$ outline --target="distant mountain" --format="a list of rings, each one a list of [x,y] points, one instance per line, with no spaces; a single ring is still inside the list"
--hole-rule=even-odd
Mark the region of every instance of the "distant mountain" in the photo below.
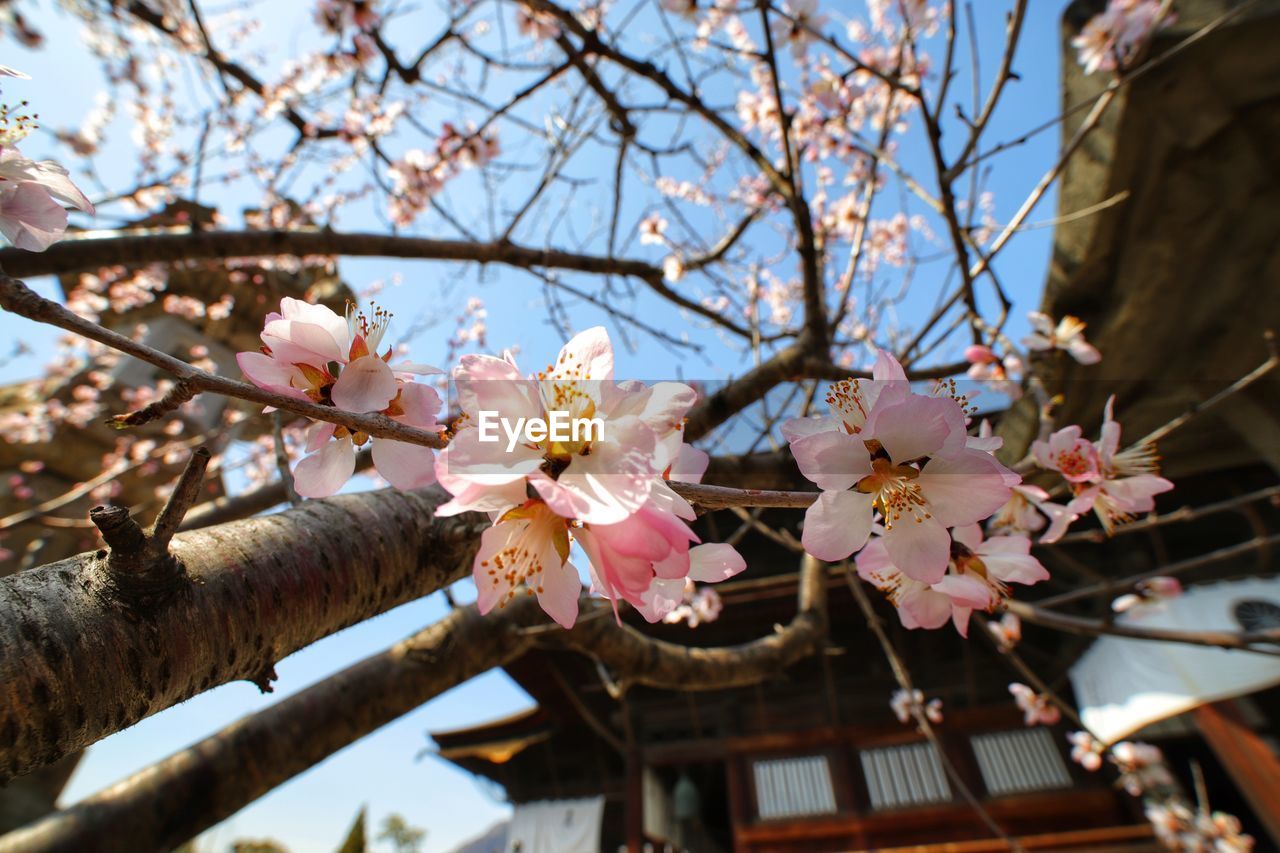
[[[509,821],[505,820],[494,824],[481,835],[462,844],[452,849],[449,853],[504,853]]]

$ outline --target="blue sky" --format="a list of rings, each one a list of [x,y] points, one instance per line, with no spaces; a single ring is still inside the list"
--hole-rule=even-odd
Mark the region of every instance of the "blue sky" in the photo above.
[[[500,671],[471,681],[364,739],[264,797],[206,835],[206,848],[225,849],[233,838],[274,837],[295,851],[332,851],[361,804],[368,804],[372,826],[393,810],[429,832],[425,850],[442,851],[481,831],[510,811],[470,777],[434,757],[415,759],[426,744],[424,731],[452,728],[508,714],[530,704],[529,698]],[[442,616],[447,608],[439,595],[407,605],[321,641],[279,663],[275,694],[264,696],[247,683],[225,685],[153,717],[92,747],[62,798],[71,803],[367,655],[381,650]],[[526,275],[490,268],[482,282],[457,281],[451,269],[439,263],[360,259],[342,261],[343,277],[358,289],[373,281],[398,279],[378,299],[398,314],[401,332],[427,308],[446,318],[441,334],[471,292],[490,303],[488,341],[494,350],[518,343],[528,369],[548,362],[562,342],[545,321],[541,292]],[[78,42],[78,23],[46,1],[33,19],[49,39],[44,51],[30,52],[7,43],[3,62],[29,72],[33,80],[5,82],[5,99],[29,98],[47,127],[75,127],[97,93],[98,66]],[[1023,78],[1010,86],[988,134],[989,141],[1010,138],[1054,116],[1059,107],[1059,18],[1064,2],[1032,2],[1016,67]],[[1003,155],[987,182],[998,198],[997,218],[1010,215],[1054,158],[1059,140],[1056,128]],[[1023,311],[1035,307],[1046,274],[1051,228],[1022,234],[1001,257],[998,267]],[[642,353],[619,353],[619,375],[652,378],[662,374],[723,378],[741,370],[747,362],[730,357],[692,367],[679,356],[648,344]],[[36,353],[0,365],[0,382],[35,376],[52,354],[53,332],[5,315],[0,317],[0,339],[28,341]],[[974,4],[987,65],[993,65],[1003,34],[1004,0],[977,0]],[[310,15],[311,3],[259,4],[270,16],[268,32],[299,32],[299,20]],[[415,361],[443,360],[443,343],[428,331],[414,341]],[[396,27],[395,36],[408,52],[418,39],[411,25]],[[353,230],[382,228],[380,220],[355,217],[341,224]],[[1031,217],[1033,223],[1056,215],[1052,194]],[[588,309],[575,318],[580,328],[601,321],[599,313]],[[635,244],[629,252],[659,262],[662,252]],[[661,323],[665,314],[653,303],[641,304],[645,316]],[[29,156],[55,153],[34,139],[24,146]],[[51,280],[30,282],[48,296],[56,292]],[[254,198],[219,198],[238,207],[253,203]],[[909,164],[921,154],[908,147],[902,159]],[[463,583],[458,597],[470,597]]]

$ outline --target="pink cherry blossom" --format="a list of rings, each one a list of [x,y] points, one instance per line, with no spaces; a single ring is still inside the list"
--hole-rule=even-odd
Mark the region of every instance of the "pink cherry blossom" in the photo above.
[[[1071,759],[1089,772],[1095,772],[1102,767],[1102,755],[1106,748],[1104,744],[1085,731],[1068,732],[1067,739],[1072,744]]]
[[[1108,534],[1117,526],[1129,522],[1136,515],[1154,510],[1154,496],[1174,489],[1173,483],[1159,476],[1159,458],[1154,446],[1145,444],[1120,450],[1121,426],[1112,418],[1114,395],[1106,404],[1100,440],[1096,444],[1099,471],[1096,476],[1088,481],[1072,482],[1075,498],[1067,504],[1067,510],[1078,515],[1093,509]]]
[[[1162,601],[1180,596],[1183,591],[1182,585],[1176,578],[1164,576],[1157,576],[1139,582],[1134,588],[1134,592],[1116,598],[1111,605],[1113,612],[1122,613],[1142,605],[1156,604]]]
[[[972,524],[989,516],[1007,501],[1016,476],[983,450],[969,446],[964,408],[955,398],[912,393],[900,365],[888,353],[880,352],[870,381],[850,380],[834,385],[827,399],[833,413],[827,417],[788,420],[782,427],[801,472],[823,491],[806,513],[802,541],[808,553],[828,561],[842,560],[864,546],[871,531],[875,511],[883,516],[885,546],[893,562],[911,577],[927,585],[939,581],[946,572],[951,542],[946,527]]]
[[[262,334],[262,352],[239,352],[236,360],[247,378],[256,385],[279,394],[358,413],[379,412],[401,423],[434,432],[441,399],[433,388],[413,381],[413,375],[439,372],[430,366],[405,363],[390,366],[391,348],[379,357],[377,353],[391,316],[385,312],[375,311],[372,321],[351,311],[345,319],[326,307],[284,297],[280,312],[268,314]],[[298,462],[293,471],[295,489],[302,497],[323,497],[336,493],[354,473],[356,448],[371,441],[369,436],[323,421],[312,426],[305,448],[309,455]],[[429,485],[435,481],[434,453],[428,448],[384,438],[372,439],[371,451],[376,470],[395,487],[409,489]]]
[[[667,220],[657,213],[653,213],[643,219],[639,226],[642,244],[651,245],[662,245],[666,244],[665,232],[668,226]]]
[[[564,346],[554,364],[534,378],[524,378],[512,359],[478,355],[465,355],[453,372],[463,416],[448,447],[438,456],[436,468],[440,482],[455,498],[437,510],[441,515],[467,511],[500,511],[523,501],[530,487],[561,516],[592,524],[618,524],[646,503],[679,446],[668,439],[697,395],[683,383],[660,383],[651,388],[638,383],[613,383],[613,351],[606,331],[600,326],[581,333]],[[574,418],[598,418],[602,425],[598,435],[570,442],[525,440],[511,445],[481,432],[481,412],[491,413],[507,425],[530,419],[549,420],[556,411]]]
[[[1106,9],[1089,20],[1070,44],[1078,50],[1078,60],[1087,75],[1099,71],[1114,71],[1130,60],[1138,45],[1142,44],[1154,28],[1167,26],[1172,20],[1171,16],[1160,19],[1161,0],[1111,0]]]
[[[1059,472],[1069,483],[1094,483],[1102,479],[1100,454],[1095,444],[1083,438],[1081,427],[1072,425],[1051,434],[1047,441],[1035,441],[1032,446],[1032,456],[1041,467]]]
[[[692,583],[713,584],[726,580],[745,570],[746,562],[733,546],[723,543],[708,543],[692,546],[688,551],[689,572],[685,578],[665,578],[655,573],[648,589],[641,594],[639,604],[635,605],[639,613],[649,622],[664,620],[679,608],[692,601],[688,596],[688,585]]]
[[[1020,618],[1015,614],[1007,612],[997,621],[988,622],[987,626],[990,633],[1002,651],[1007,651],[1014,648],[1022,640],[1022,631]]]
[[[1157,747],[1146,743],[1124,741],[1113,745],[1110,749],[1110,758],[1120,772],[1120,783],[1131,796],[1139,797],[1151,790],[1176,785],[1174,779],[1165,763],[1162,751]]]
[[[690,628],[696,628],[702,624],[716,621],[723,608],[723,601],[714,588],[707,586],[699,586],[690,579],[686,579],[684,586],[684,595],[683,602],[677,605],[661,619],[666,624],[684,623]]]
[[[1008,597],[1008,584],[1015,583],[1030,585],[1049,578],[1049,573],[1030,553],[1030,540],[1020,536],[996,536],[984,539],[980,526],[973,524],[954,529],[946,572],[934,583],[925,583],[903,571],[890,557],[886,536],[874,537],[858,555],[856,561],[859,575],[886,595],[897,609],[899,618],[905,628],[938,629],[950,619],[962,636],[967,636],[970,615],[974,610],[993,611]]]
[[[95,208],[70,179],[66,170],[52,161],[37,162],[24,158],[15,146],[2,146],[0,150],[0,231],[15,247],[29,251],[42,252],[63,236],[67,223],[67,214],[63,205],[69,205],[92,215]]]
[[[992,530],[1017,534],[1029,534],[1041,530],[1045,531],[1038,541],[1042,544],[1048,544],[1058,541],[1079,515],[1069,510],[1067,506],[1052,502],[1049,493],[1040,487],[1028,484],[1013,485],[1010,500],[989,521]]]
[[[921,712],[930,723],[939,724],[943,722],[942,699],[935,698],[926,702],[923,692],[918,689],[911,690],[899,689],[892,694],[890,701],[890,707],[900,722],[906,724],[912,720],[916,711]]]
[[[1045,725],[1055,725],[1061,720],[1061,712],[1048,696],[1038,694],[1029,686],[1019,683],[1011,683],[1008,690],[1013,696],[1018,707],[1024,714],[1024,721],[1026,726]]]
[[[1061,350],[1068,352],[1079,363],[1087,365],[1094,364],[1101,360],[1101,353],[1086,341],[1083,333],[1087,325],[1074,316],[1065,316],[1055,325],[1051,317],[1039,312],[1029,312],[1028,316],[1034,330],[1031,335],[1023,339],[1023,343],[1028,349],[1038,351]]]
[[[511,601],[523,585],[536,596],[542,609],[564,628],[571,628],[576,621],[581,584],[575,568],[569,562],[570,541],[567,521],[541,501],[534,499],[505,512],[482,535],[479,549],[473,565],[473,575],[477,589],[477,607],[483,615]]]

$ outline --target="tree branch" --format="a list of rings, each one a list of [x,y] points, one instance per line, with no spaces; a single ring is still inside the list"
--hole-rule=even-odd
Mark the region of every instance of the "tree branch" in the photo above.
[[[141,616],[112,596],[107,551],[84,554],[0,579],[0,782],[39,767],[211,687],[246,678],[267,690],[276,660],[338,630],[443,587],[468,574],[483,517],[474,515],[436,522],[431,513],[443,497],[436,491],[406,492],[386,490],[312,501],[296,510],[174,536],[169,551],[185,575],[181,588]]]

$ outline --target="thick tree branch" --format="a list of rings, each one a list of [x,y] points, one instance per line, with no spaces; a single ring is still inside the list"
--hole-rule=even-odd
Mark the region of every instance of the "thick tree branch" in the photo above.
[[[112,594],[107,551],[85,554],[0,579],[0,781],[42,766],[189,697],[226,682],[247,678],[267,689],[276,660],[333,632],[443,587],[468,573],[482,519],[476,515],[436,523],[431,512],[442,499],[440,493],[386,490],[314,501],[284,513],[176,535],[168,550],[188,579],[175,593],[142,614]]]
[[[538,642],[576,650],[602,661],[625,682],[678,690],[721,689],[760,682],[820,648],[826,637],[826,573],[822,563],[806,556],[801,568],[797,615],[789,625],[753,642],[727,648],[692,648],[654,640],[609,618],[583,618],[572,631],[543,634],[524,630],[546,622],[533,600],[522,597],[507,608],[482,618],[472,607],[458,609],[440,622],[394,646],[231,726],[78,804],[0,839],[0,853],[39,849],[47,852],[93,849],[101,853],[170,850],[323,759],[441,693],[489,669],[513,661]]]

